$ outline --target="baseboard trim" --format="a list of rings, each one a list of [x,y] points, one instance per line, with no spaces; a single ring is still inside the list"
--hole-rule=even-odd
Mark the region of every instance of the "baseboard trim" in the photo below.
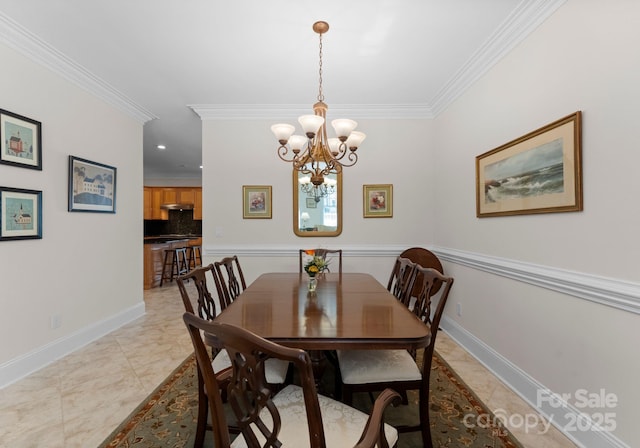
[[[0,365],[0,389],[9,385],[42,368],[122,326],[144,315],[145,311],[145,303],[141,302],[108,318],[88,326],[68,335],[53,341],[30,352],[8,361]]]
[[[546,400],[539,400],[539,391],[548,391],[548,389],[473,335],[448,316],[443,316],[440,327],[454,340],[511,389],[541,414],[572,441],[580,447],[631,448],[606,430],[594,430],[598,426],[585,413],[565,402],[554,401],[554,407]],[[588,429],[584,430],[574,430],[577,426]],[[547,392],[542,392],[542,396],[546,396]]]

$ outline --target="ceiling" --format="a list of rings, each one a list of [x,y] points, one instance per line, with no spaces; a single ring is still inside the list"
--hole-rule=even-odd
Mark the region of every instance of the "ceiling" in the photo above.
[[[242,115],[283,117],[286,109],[307,108],[310,114],[318,92],[318,36],[311,28],[316,20],[326,20],[331,30],[323,36],[323,89],[331,116],[334,109],[352,110],[351,119],[365,111],[435,117],[460,93],[566,0],[249,0],[220,1],[206,0],[0,0],[0,40],[55,70],[144,122],[144,177],[200,178],[201,174],[201,116],[225,117]],[[264,147],[276,149],[276,140],[264,142]],[[165,151],[157,150],[159,144],[167,145]]]

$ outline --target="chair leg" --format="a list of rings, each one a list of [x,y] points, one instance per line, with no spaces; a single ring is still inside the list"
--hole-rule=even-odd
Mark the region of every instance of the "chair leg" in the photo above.
[[[204,443],[205,433],[207,428],[208,412],[208,400],[204,388],[204,382],[198,368],[198,411],[196,433],[194,445],[194,448],[202,448]]]
[[[352,406],[353,404],[353,392],[351,388],[348,384],[343,384],[341,389],[341,393],[342,401],[345,405]]]
[[[425,391],[421,389],[419,393],[419,408],[420,424],[423,443],[424,448],[433,448],[430,426],[429,411],[429,404],[428,406],[429,399],[428,395]]]
[[[163,285],[164,281],[167,277],[167,265],[171,266],[170,270],[170,274],[169,278],[173,279],[173,263],[169,264],[168,265],[169,257],[172,256],[172,252],[166,250],[163,263],[163,267],[161,276],[160,285],[161,286]]]

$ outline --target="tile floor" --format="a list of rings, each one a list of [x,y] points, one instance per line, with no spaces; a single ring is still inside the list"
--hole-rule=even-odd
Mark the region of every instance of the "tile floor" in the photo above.
[[[170,285],[145,291],[146,315],[6,388],[0,390],[0,448],[22,448],[35,447],[58,448],[85,448],[98,446],[111,432],[192,351],[191,343],[181,318],[183,306],[176,286]],[[443,332],[439,333],[436,349],[464,380],[491,409],[505,409],[508,413],[525,415],[534,411]],[[539,434],[538,429],[527,432],[519,428],[511,428],[515,436],[527,448],[548,448],[575,447],[573,443],[552,426],[546,434]]]

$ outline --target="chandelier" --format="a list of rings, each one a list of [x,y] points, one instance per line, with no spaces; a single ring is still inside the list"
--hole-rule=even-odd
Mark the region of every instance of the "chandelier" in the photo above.
[[[277,151],[279,156],[283,161],[293,163],[294,169],[303,174],[309,175],[310,183],[318,189],[322,189],[325,184],[325,175],[342,173],[342,168],[355,165],[358,158],[356,151],[366,136],[363,132],[355,131],[358,122],[348,119],[334,119],[331,123],[338,137],[328,139],[326,128],[326,114],[328,107],[324,100],[322,88],[322,35],[329,30],[329,24],[323,21],[319,21],[313,24],[313,30],[319,34],[319,87],[317,101],[313,107],[314,115],[303,115],[297,118],[306,136],[294,135],[295,127],[290,124],[274,124],[271,129],[280,145]]]
[[[323,197],[329,196],[336,192],[336,188],[337,180],[330,178],[326,178],[322,184],[318,185],[314,185],[311,181],[311,177],[307,176],[299,178],[299,182],[300,186],[302,192],[306,193],[308,197],[313,198],[317,204]]]

